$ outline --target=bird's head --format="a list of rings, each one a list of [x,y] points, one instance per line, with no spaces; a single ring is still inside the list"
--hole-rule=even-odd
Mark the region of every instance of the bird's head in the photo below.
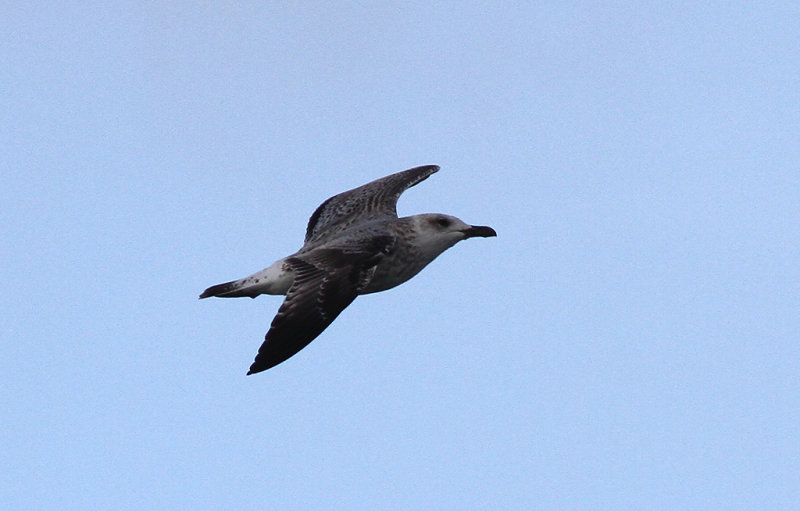
[[[493,237],[497,235],[493,228],[486,226],[476,226],[468,224],[456,217],[444,214],[432,213],[417,215],[415,217],[417,239],[415,243],[431,252],[438,254],[451,247],[458,242],[471,237]]]

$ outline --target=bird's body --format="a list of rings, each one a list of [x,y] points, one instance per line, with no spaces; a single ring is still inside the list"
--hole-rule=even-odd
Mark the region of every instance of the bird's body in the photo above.
[[[390,289],[410,279],[441,253],[463,239],[476,236],[496,236],[495,231],[489,227],[469,225],[454,217],[441,214],[424,214],[398,218],[394,207],[401,193],[438,170],[438,166],[423,166],[399,172],[330,198],[321,205],[310,218],[303,247],[298,252],[277,261],[267,268],[248,277],[208,288],[200,297],[255,297],[261,294],[287,295],[279,310],[248,374],[263,371],[289,358],[317,337],[356,296]]]

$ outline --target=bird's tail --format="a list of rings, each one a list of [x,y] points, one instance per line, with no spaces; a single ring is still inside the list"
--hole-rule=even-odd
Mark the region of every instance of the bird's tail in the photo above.
[[[205,290],[199,297],[201,299],[211,297],[249,297],[254,298],[260,293],[253,290],[248,284],[247,279],[240,279],[240,280],[224,283],[212,286]]]
[[[294,281],[294,274],[290,267],[284,267],[283,260],[279,260],[269,267],[248,277],[212,286],[207,289],[201,294],[199,298],[216,297],[249,297],[254,298],[260,294],[285,295]]]

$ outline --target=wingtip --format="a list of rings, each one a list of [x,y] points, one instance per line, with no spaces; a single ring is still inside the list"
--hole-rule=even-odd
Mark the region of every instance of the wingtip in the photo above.
[[[257,369],[253,370],[253,366],[251,366],[246,374],[248,376],[264,371],[267,368]]]
[[[248,376],[261,372],[272,366],[266,366],[262,363],[259,362],[260,353],[250,366],[246,374]]]
[[[418,166],[408,169],[404,172],[412,173],[415,172],[419,173],[420,172],[424,172],[430,175],[440,170],[440,166],[433,164],[426,165],[422,165]]]
[[[439,171],[440,170],[440,166],[435,164],[431,164],[427,165],[424,165],[416,168],[419,169],[424,169],[428,170],[431,174]]]

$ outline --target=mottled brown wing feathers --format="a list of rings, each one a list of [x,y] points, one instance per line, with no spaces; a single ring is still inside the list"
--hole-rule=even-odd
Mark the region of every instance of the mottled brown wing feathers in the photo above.
[[[439,166],[431,165],[414,168],[393,174],[331,197],[318,207],[309,220],[305,239],[306,243],[317,241],[325,237],[338,232],[357,222],[371,217],[390,216],[397,217],[396,204],[399,197],[405,190],[417,184],[439,170]]]
[[[355,298],[368,281],[384,251],[346,252],[340,249],[320,249],[300,257],[292,257],[285,260],[295,272],[295,279],[275,317],[268,332],[248,373],[252,374],[266,370],[288,359],[314,340]],[[385,248],[393,241],[388,237],[379,238]]]

